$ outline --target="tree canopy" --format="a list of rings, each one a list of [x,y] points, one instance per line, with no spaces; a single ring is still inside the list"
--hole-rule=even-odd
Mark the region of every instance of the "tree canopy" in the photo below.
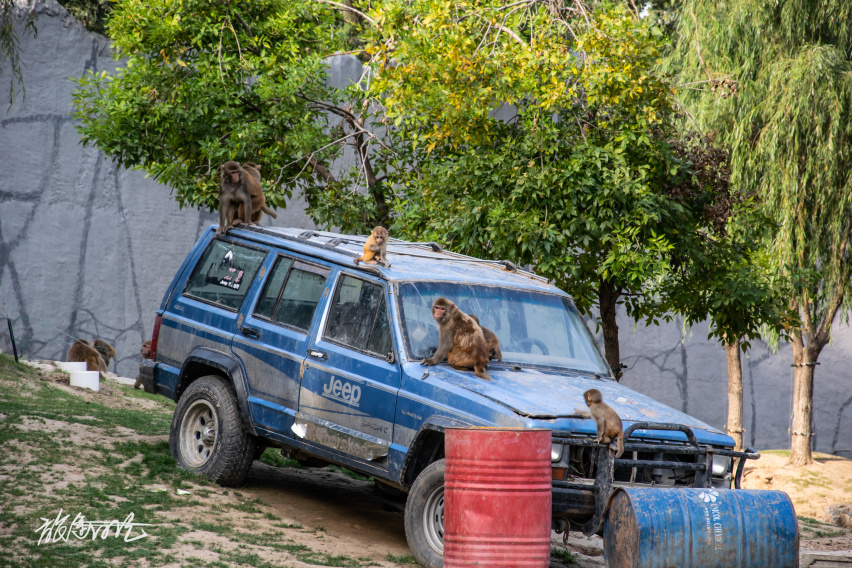
[[[580,310],[600,309],[607,359],[620,377],[616,304],[624,302],[633,318],[655,318],[675,306],[660,282],[703,258],[696,251],[721,238],[735,205],[742,201],[724,180],[719,160],[696,161],[690,148],[680,143],[682,113],[672,81],[657,66],[666,40],[663,30],[624,6],[552,0],[384,0],[365,3],[324,0],[267,0],[223,3],[121,0],[114,5],[107,29],[123,65],[115,72],[83,76],[74,100],[84,142],[95,144],[125,166],[141,168],[174,188],[181,205],[216,208],[218,164],[231,159],[262,163],[268,203],[282,208],[297,191],[306,196],[309,214],[319,225],[363,232],[380,223],[390,226],[393,236],[437,239],[459,251],[529,265],[573,294]],[[328,84],[327,67],[331,56],[353,50],[367,63],[361,81],[340,90]],[[694,144],[708,146],[700,136]]]
[[[813,3],[802,0],[739,0],[722,5],[708,0],[689,0],[683,4],[676,47],[669,62],[687,87],[683,100],[699,122],[731,151],[732,181],[755,193],[778,228],[770,247],[775,269],[789,287],[788,305],[800,315],[801,325],[792,329],[790,335],[796,371],[792,462],[799,465],[810,462],[810,423],[814,366],[821,349],[829,342],[832,321],[839,312],[848,318],[852,304],[848,293],[852,261],[848,245],[852,234],[852,70],[852,4],[839,0]]]
[[[273,181],[267,198],[272,206],[284,208],[294,191],[303,190],[317,222],[357,229],[388,218],[388,208],[365,219],[347,220],[351,210],[375,211],[375,202],[356,192],[347,192],[347,198],[334,198],[338,189],[352,185],[365,167],[369,167],[368,144],[377,137],[366,129],[368,112],[362,89],[339,90],[327,85],[327,59],[347,43],[347,23],[326,3],[280,0],[222,3],[193,0],[178,3],[165,0],[142,2],[128,0],[116,3],[109,19],[109,35],[114,41],[115,54],[124,64],[114,73],[88,74],[81,79],[74,99],[84,143],[93,143],[124,166],[141,168],[175,189],[179,204],[216,209],[219,164],[232,159],[261,163],[265,179]],[[352,142],[362,160],[341,175],[331,173],[347,142]]]
[[[624,301],[630,316],[652,318],[670,308],[663,288],[647,293],[666,273],[694,262],[693,248],[705,246],[705,236],[723,230],[733,204],[730,186],[719,181],[720,163],[692,164],[686,148],[673,143],[678,137],[679,106],[671,82],[656,69],[664,39],[660,30],[621,8],[601,7],[593,12],[578,2],[563,11],[546,2],[456,2],[427,0],[393,4],[382,16],[384,44],[374,89],[384,95],[389,119],[401,129],[415,159],[405,173],[397,224],[406,233],[446,240],[457,250],[531,265],[571,293],[581,310],[600,308],[607,358],[620,377],[615,303]]]

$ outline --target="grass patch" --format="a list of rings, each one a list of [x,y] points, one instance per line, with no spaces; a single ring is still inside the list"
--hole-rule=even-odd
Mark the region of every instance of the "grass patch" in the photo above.
[[[562,548],[555,548],[551,548],[551,558],[556,560],[564,564],[569,565],[573,565],[577,564],[577,559],[574,553],[566,549]]]
[[[365,476],[357,473],[346,468],[334,465],[330,465],[326,467],[330,471],[334,472],[341,473],[353,479],[366,482],[373,483],[375,482],[373,478],[369,476]]]
[[[417,563],[413,555],[408,554],[406,555],[395,555],[388,553],[384,560],[398,564],[404,564],[416,565]]]
[[[34,369],[19,363],[5,354],[0,354],[0,375],[4,380],[0,381],[0,398],[3,402],[3,411],[9,423],[19,423],[24,415],[100,427],[108,431],[118,426],[129,428],[143,435],[156,435],[168,432],[171,421],[171,411],[164,404],[162,412],[153,412],[146,410],[115,408],[96,402],[88,402],[80,397],[62,390],[48,383],[28,381],[22,385],[23,379],[33,379],[36,375]]]
[[[167,440],[175,403],[119,384],[98,392],[67,392],[29,366],[0,353],[0,449],[0,565],[11,568],[113,568],[117,566],[168,566],[229,568],[240,564],[268,568],[274,565],[264,561],[262,552],[273,550],[287,556],[275,561],[274,567],[296,560],[321,566],[364,567],[372,561],[327,554],[300,543],[285,542],[280,529],[303,529],[302,525],[282,523],[280,517],[264,511],[260,500],[221,488],[203,477],[179,468],[170,453]],[[128,539],[148,535],[125,542],[126,528],[117,538],[115,525],[107,538],[71,537],[69,526],[75,520],[133,522]],[[266,464],[295,468],[299,462],[286,460],[275,449],[264,453]],[[193,535],[193,530],[217,534],[216,540]],[[137,398],[157,401],[156,405],[133,404]],[[198,555],[202,549],[214,557],[203,561]],[[49,532],[55,520],[65,530]],[[72,435],[66,424],[80,424]]]
[[[302,466],[298,461],[290,458],[286,458],[281,454],[280,449],[271,447],[265,449],[265,450],[259,459],[261,462],[274,467],[288,467],[301,468]]]

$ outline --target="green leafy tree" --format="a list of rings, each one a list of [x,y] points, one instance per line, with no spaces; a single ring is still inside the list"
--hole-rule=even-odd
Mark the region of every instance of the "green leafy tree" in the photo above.
[[[734,213],[723,231],[713,235],[705,235],[704,247],[695,247],[692,262],[672,271],[660,280],[658,290],[667,300],[665,319],[670,321],[674,313],[678,314],[689,327],[709,321],[708,339],[714,339],[722,343],[726,354],[728,377],[728,398],[727,433],[733,437],[736,449],[743,449],[743,384],[741,354],[749,349],[750,342],[768,334],[774,337],[785,334],[787,329],[797,321],[797,316],[789,310],[784,299],[784,282],[777,279],[768,252],[762,245],[773,226],[750,202],[736,204]],[[708,153],[726,156],[724,151],[712,148]]]
[[[344,20],[339,9],[357,16],[361,13],[345,4],[286,0],[227,2],[153,0],[149,2],[125,0],[114,3],[107,28],[122,66],[113,73],[90,73],[81,78],[75,96],[75,113],[84,144],[93,144],[125,166],[139,168],[172,187],[181,206],[218,208],[218,165],[231,159],[261,163],[269,204],[283,209],[294,192],[303,192],[316,223],[363,231],[389,219],[390,203],[382,184],[383,150],[371,151],[382,144],[374,129],[373,109],[359,84],[340,90],[327,85],[328,58],[349,46],[353,28],[359,21]],[[355,155],[352,167],[336,168],[347,148]]]
[[[849,247],[852,230],[852,48],[852,4],[843,0],[812,2],[801,0],[739,0],[723,4],[708,0],[690,0],[683,3],[676,49],[670,59],[672,68],[680,70],[687,107],[731,151],[732,181],[746,190],[755,192],[779,228],[770,245],[770,256],[789,290],[786,300],[801,322],[789,332],[795,371],[791,463],[801,466],[812,462],[811,444],[814,371],[818,356],[830,340],[832,324],[838,314],[847,319],[850,313],[850,273],[852,269]]]
[[[661,313],[659,298],[646,295],[647,288],[676,263],[691,263],[691,247],[704,245],[695,233],[709,226],[708,208],[729,196],[717,194],[718,186],[694,184],[685,156],[678,156],[671,144],[679,111],[672,87],[655,69],[664,39],[657,27],[650,27],[625,10],[605,7],[593,12],[583,3],[474,1],[418,0],[411,2],[387,2],[376,8],[381,37],[374,91],[381,94],[389,118],[409,144],[410,166],[398,191],[397,226],[407,235],[448,241],[454,250],[536,266],[537,271],[571,292],[581,310],[599,307],[606,356],[617,377],[621,377],[616,305],[622,302],[636,319]],[[500,109],[512,111],[508,118],[494,115]]]
[[[729,214],[727,189],[690,174],[690,158],[674,145],[679,108],[669,81],[655,70],[664,38],[659,27],[648,25],[626,9],[546,0],[457,2],[430,0],[374,2],[365,14],[360,3],[319,0],[218,3],[121,0],[114,5],[107,28],[123,66],[114,73],[90,74],[81,79],[75,102],[84,142],[95,144],[125,166],[141,168],[174,188],[180,205],[216,208],[218,164],[230,159],[262,163],[269,203],[282,208],[294,192],[301,191],[317,224],[362,232],[381,222],[403,236],[441,239],[457,250],[530,265],[573,293],[580,309],[600,308],[607,360],[621,377],[616,306],[623,301],[632,317],[655,317],[668,307],[647,287],[673,268],[693,263],[692,247],[705,246],[699,235]],[[329,55],[354,48],[370,64],[362,82],[345,89],[332,89],[325,80]],[[351,167],[342,166],[344,151],[355,157]],[[497,118],[500,107],[515,114]]]

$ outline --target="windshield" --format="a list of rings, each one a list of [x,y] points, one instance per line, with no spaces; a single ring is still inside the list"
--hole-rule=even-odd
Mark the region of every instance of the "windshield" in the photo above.
[[[570,299],[554,295],[500,287],[439,282],[420,282],[400,284],[400,303],[406,348],[410,359],[418,360],[432,355],[438,346],[438,327],[431,315],[431,305],[436,298],[444,297],[452,301],[465,313],[477,316],[482,326],[494,332],[499,337],[504,363],[550,366],[594,372],[606,375],[610,373],[591,335]]]

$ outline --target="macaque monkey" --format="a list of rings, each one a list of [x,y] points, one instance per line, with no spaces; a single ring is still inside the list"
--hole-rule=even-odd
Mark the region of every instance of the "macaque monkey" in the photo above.
[[[361,260],[368,264],[379,264],[383,266],[390,266],[386,259],[387,240],[389,235],[387,229],[381,226],[375,226],[363,247],[363,255],[357,258],[352,261],[357,265]]]
[[[623,436],[624,438],[622,420],[612,408],[602,401],[602,395],[600,391],[596,389],[589,389],[584,394],[584,400],[597,427],[597,437],[595,441],[601,443],[608,444],[616,439],[618,451],[614,457],[619,458],[623,453],[624,449]]]
[[[242,165],[244,171],[250,175],[257,183],[249,183],[249,190],[251,198],[253,212],[250,217],[252,223],[258,224],[264,212],[276,220],[278,215],[266,205],[266,200],[261,187],[261,179],[260,172],[261,166],[251,162],[247,162]],[[244,219],[246,218],[243,204],[238,207],[237,217]]]
[[[220,189],[219,194],[220,222],[216,232],[219,236],[233,226],[240,223],[251,224],[251,219],[253,212],[250,189],[251,185],[260,183],[251,175],[246,173],[239,163],[234,161],[228,161],[220,166]],[[242,205],[243,217],[238,216]]]
[[[151,340],[146,340],[142,345],[140,352],[144,360],[145,359],[151,359]],[[134,384],[134,389],[138,389],[141,387],[145,388],[142,383],[141,376],[137,376],[136,380]]]
[[[98,352],[101,356],[107,368],[108,368],[111,359],[115,358],[116,352],[113,346],[100,339],[97,339],[93,341],[93,346]]]
[[[420,364],[428,366],[439,364],[446,357],[449,364],[458,369],[468,369],[473,368],[476,376],[486,380],[492,380],[486,371],[489,358],[489,351],[482,330],[473,318],[459,310],[453,302],[440,296],[432,304],[432,314],[439,327],[439,345],[433,356],[422,360]]]
[[[86,362],[88,371],[99,371],[101,380],[104,378],[103,373],[107,372],[107,365],[99,351],[85,340],[81,339],[77,339],[69,349],[66,356],[66,360],[70,362]]]
[[[499,339],[495,333],[481,325],[477,316],[470,314],[470,316],[480,327],[484,336],[489,353],[489,360],[495,359],[499,362],[502,362],[502,353],[500,347],[500,343]]]

